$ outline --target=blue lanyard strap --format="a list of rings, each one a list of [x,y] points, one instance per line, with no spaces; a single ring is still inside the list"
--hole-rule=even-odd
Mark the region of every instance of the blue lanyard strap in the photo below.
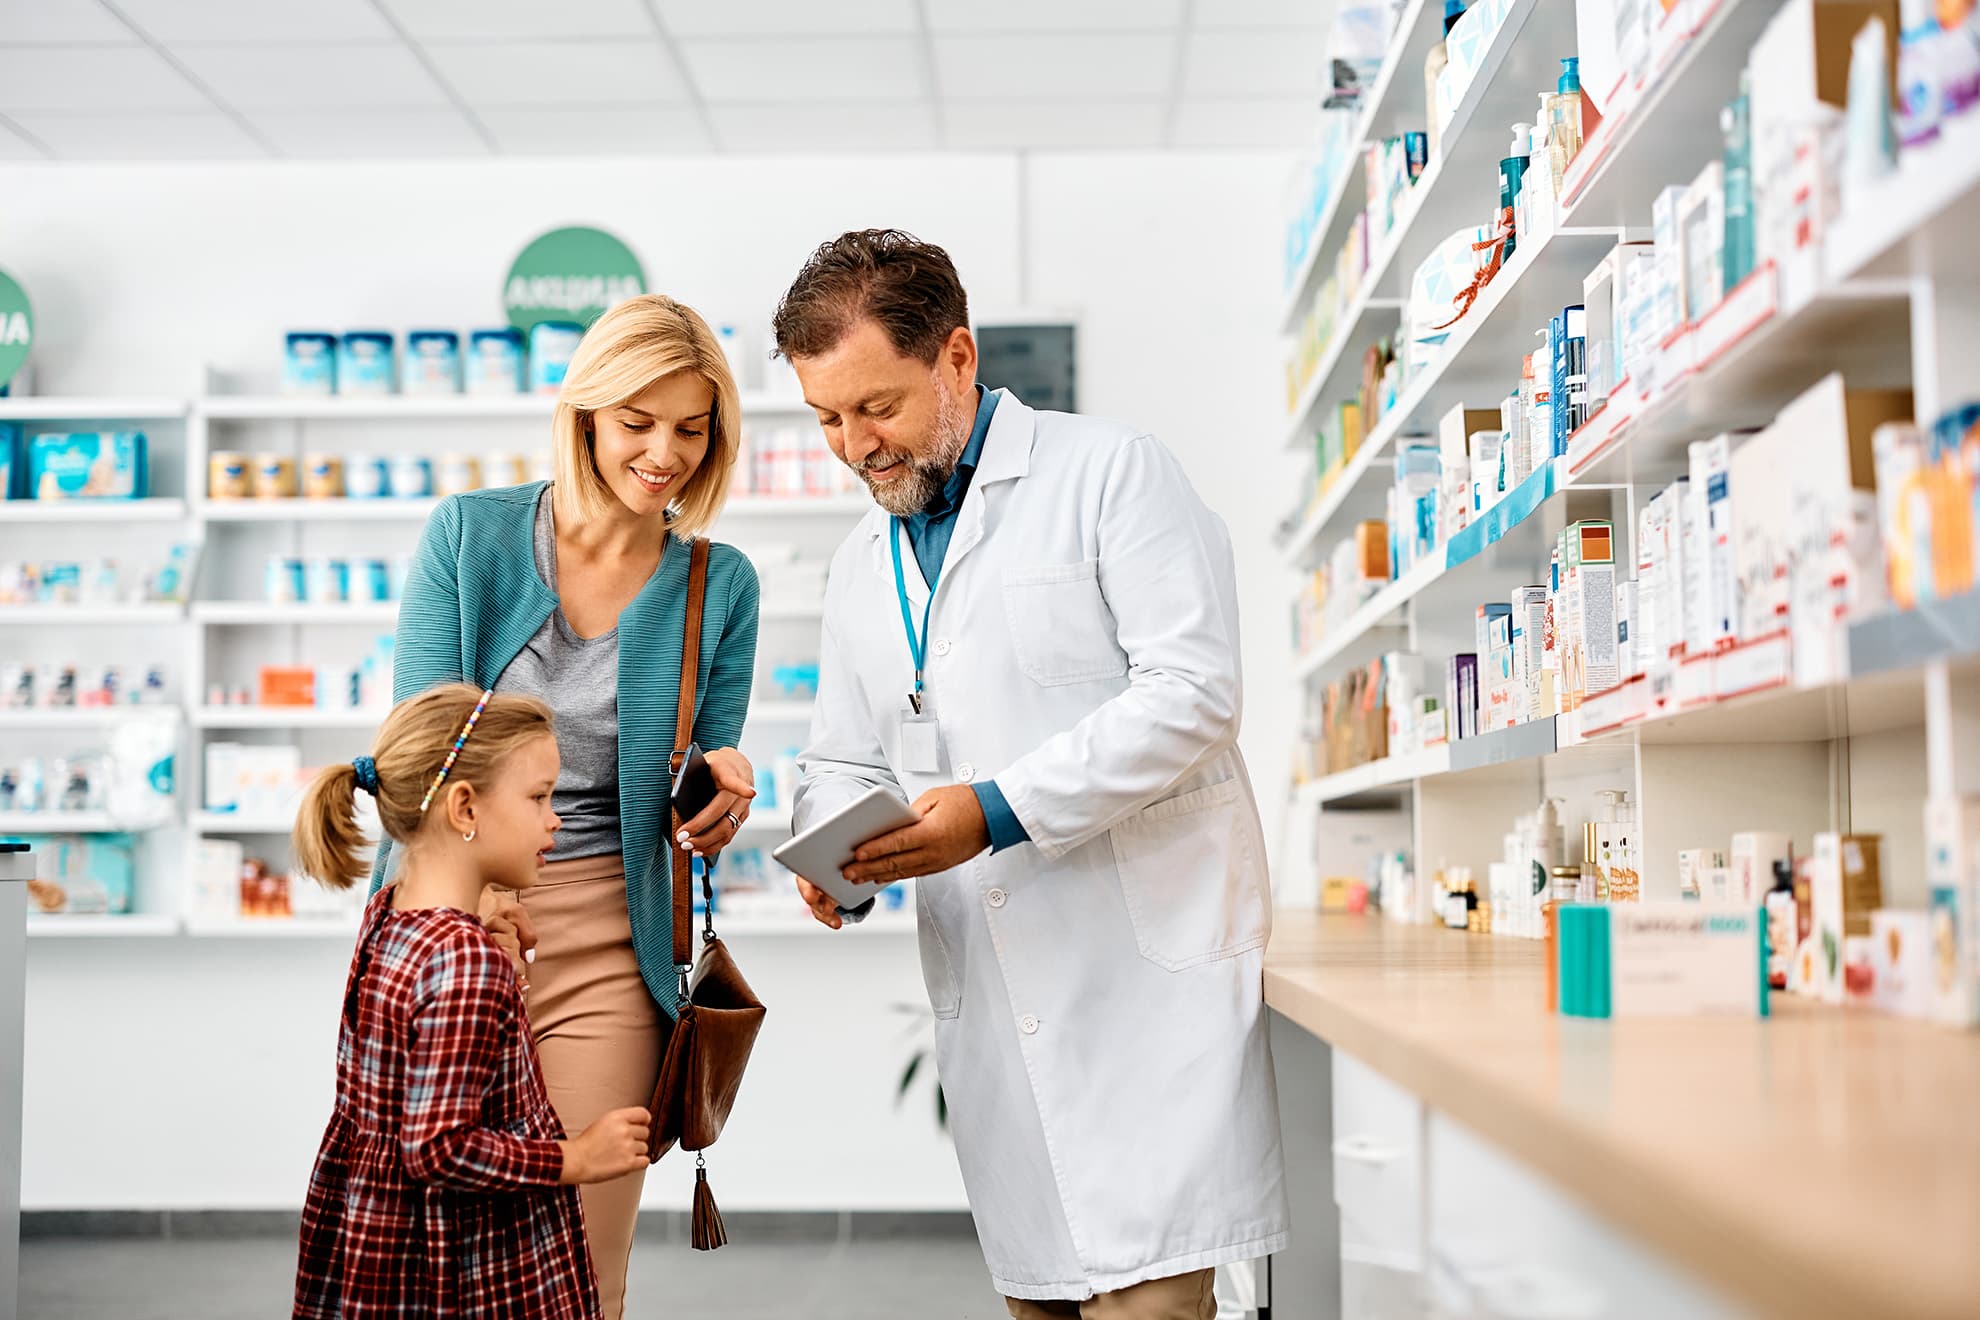
[[[936,574],[936,581],[929,582],[929,596],[924,608],[920,631],[916,631],[906,587],[901,547],[901,519],[892,519],[891,551],[898,600],[914,666],[914,694],[917,699],[922,693],[926,634],[936,585],[939,580],[939,568]]]

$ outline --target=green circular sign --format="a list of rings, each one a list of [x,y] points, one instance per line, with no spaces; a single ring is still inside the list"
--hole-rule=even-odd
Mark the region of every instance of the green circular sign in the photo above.
[[[511,325],[526,333],[536,324],[546,321],[573,322],[587,327],[607,308],[646,291],[643,272],[637,258],[623,242],[602,230],[586,227],[566,227],[547,232],[530,243],[514,261],[505,283],[504,304]]]
[[[29,300],[20,285],[4,272],[0,270],[0,387],[6,386],[28,357],[33,337],[33,318]]]

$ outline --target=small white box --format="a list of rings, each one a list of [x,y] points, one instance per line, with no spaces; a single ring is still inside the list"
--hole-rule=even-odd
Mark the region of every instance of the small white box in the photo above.
[[[1774,862],[1792,860],[1791,842],[1787,834],[1774,832],[1741,832],[1733,835],[1731,848],[1732,900],[1750,906],[1764,904],[1766,894],[1774,887]]]

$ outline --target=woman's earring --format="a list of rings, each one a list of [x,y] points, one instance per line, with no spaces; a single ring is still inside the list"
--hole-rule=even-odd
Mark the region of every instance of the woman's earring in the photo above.
[[[463,835],[464,842],[471,843],[474,841],[478,833],[478,830],[471,830]]]

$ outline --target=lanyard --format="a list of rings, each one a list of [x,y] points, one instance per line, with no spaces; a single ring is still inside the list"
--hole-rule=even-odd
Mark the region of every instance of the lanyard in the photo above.
[[[909,701],[915,713],[921,715],[923,708],[923,681],[925,648],[929,617],[940,570],[936,570],[936,580],[929,582],[929,598],[924,607],[920,631],[916,631],[906,587],[901,548],[901,519],[891,519],[891,542],[893,569],[904,627],[914,665],[914,685]]]

